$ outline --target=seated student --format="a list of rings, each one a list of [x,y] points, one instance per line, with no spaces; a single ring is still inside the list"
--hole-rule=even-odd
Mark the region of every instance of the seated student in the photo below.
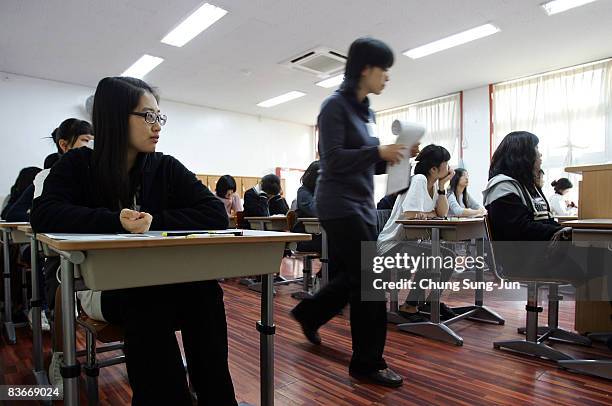
[[[156,93],[148,84],[138,79],[126,77],[113,77],[100,80],[94,97],[93,122],[96,138],[94,150],[83,148],[72,150],[65,154],[52,169],[45,181],[42,195],[34,200],[30,221],[35,232],[94,233],[142,233],[152,230],[222,229],[227,227],[228,219],[222,203],[175,158],[155,152],[161,128],[166,122],[166,116],[160,113]],[[217,280],[102,292],[98,312],[109,322],[121,324],[124,328],[126,362],[129,380],[133,393],[132,405],[191,405],[192,401],[175,333],[176,328],[181,330],[187,361],[190,381],[194,386],[200,405],[237,405],[227,361],[227,331],[222,292]]]
[[[573,186],[570,180],[566,178],[561,178],[552,182],[551,185],[554,189],[555,193],[549,197],[550,208],[553,215],[560,216],[569,216],[575,213],[575,208],[577,207],[574,202],[568,202],[565,197],[565,196]]]
[[[35,176],[42,170],[37,167],[27,167],[22,169],[19,173],[17,178],[13,186],[11,187],[7,202],[0,214],[0,218],[6,220],[6,216],[8,212],[21,196],[26,189],[31,185],[33,181]]]
[[[58,158],[70,150],[75,148],[88,147],[93,148],[93,144],[94,138],[92,125],[86,121],[74,118],[70,118],[63,121],[58,128],[54,130],[51,136],[56,146]],[[42,171],[34,180],[35,191],[34,198],[41,195],[43,188],[44,182],[50,171],[50,167]],[[50,156],[46,159],[52,159]]]
[[[30,212],[34,195],[36,179],[49,168],[52,162],[54,163],[58,158],[58,153],[53,153],[45,159],[43,167],[44,169],[36,175],[32,184],[27,187],[16,202],[11,207],[7,209],[6,216],[6,221],[17,222],[29,222]]]
[[[319,174],[320,164],[318,160],[311,163],[305,171],[300,180],[302,184],[298,189],[296,203],[297,203],[296,212],[298,218],[314,218],[318,217],[318,214],[316,206],[316,201],[314,195],[316,185]]]
[[[223,202],[228,216],[235,215],[239,211],[243,211],[243,206],[240,198],[236,192],[236,183],[234,178],[228,174],[220,177],[216,184],[215,189],[216,196]]]
[[[538,272],[540,276],[570,281],[575,284],[595,276],[600,276],[606,267],[597,265],[586,268],[579,266],[574,259],[584,255],[583,249],[570,246],[562,249],[574,251],[572,256],[558,250],[548,251],[558,245],[557,241],[570,241],[572,235],[570,227],[564,227],[554,220],[548,203],[537,183],[537,178],[541,173],[541,155],[538,150],[539,138],[533,134],[525,131],[510,132],[501,142],[492,157],[489,172],[489,181],[483,194],[485,206],[488,212],[492,234],[497,241],[512,241],[512,246],[507,249],[496,249],[496,256],[506,271],[510,270],[514,276],[534,277],[533,272]],[[532,243],[536,241],[550,241],[555,242],[545,247]],[[612,283],[611,278],[607,280]]]
[[[280,214],[284,215],[289,211],[289,207],[286,201],[281,195],[281,185],[280,178],[272,173],[264,176],[258,184],[245,192],[244,199],[244,217],[265,217]],[[248,228],[248,221],[245,228]]]
[[[469,176],[468,171],[463,168],[456,168],[454,176],[451,180],[448,192],[449,216],[464,217],[469,217],[483,215],[487,212],[478,202],[471,197],[467,191],[467,187],[469,183]]]
[[[24,192],[18,200],[7,213],[7,221],[29,221],[29,215],[33,198],[38,197],[41,193],[44,181],[50,170],[51,165],[56,162],[60,155],[71,149],[86,146],[93,140],[92,129],[91,124],[86,121],[74,118],[70,118],[63,121],[58,128],[53,131],[52,138],[59,152],[48,156],[45,160],[45,165],[43,170],[36,175],[33,182]]]
[[[448,164],[450,153],[443,147],[431,144],[425,147],[416,158],[417,163],[408,190],[401,191],[394,205],[391,215],[380,234],[377,241],[377,250],[380,255],[395,255],[394,250],[402,250],[409,249],[412,256],[417,256],[423,253],[427,254],[431,252],[431,243],[405,243],[404,228],[395,221],[399,219],[425,219],[437,217],[446,217],[448,210],[448,203],[443,185],[450,180],[454,173]],[[428,300],[424,300],[424,291],[419,286],[419,281],[427,277],[427,269],[418,269],[414,277],[417,288],[411,289],[405,303],[400,308],[400,314],[410,322],[420,322],[428,320],[420,311],[428,311],[429,305]],[[440,302],[440,313],[442,318],[448,319],[457,315],[445,304]],[[442,269],[441,281],[448,281],[452,275],[452,269]],[[442,247],[442,256],[455,255],[452,251]]]
[[[301,218],[317,218],[318,214],[314,194],[319,173],[320,165],[319,160],[312,162],[305,171],[300,180],[302,184],[298,189],[295,209],[298,219],[291,232],[304,233],[306,232],[304,225],[299,220]],[[297,244],[298,251],[309,252],[314,252],[321,253],[321,234],[313,235],[311,241],[304,241]]]

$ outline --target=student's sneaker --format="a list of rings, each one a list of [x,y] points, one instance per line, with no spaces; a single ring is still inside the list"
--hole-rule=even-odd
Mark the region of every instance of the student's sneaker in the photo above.
[[[396,312],[409,323],[417,323],[426,322],[430,321],[428,317],[419,311],[411,313],[412,312],[407,312],[400,309]]]
[[[457,316],[457,315],[449,306],[442,302],[440,302],[440,318],[443,320],[448,320],[453,318]],[[422,305],[419,305],[419,310],[426,313],[431,313],[431,307],[429,302],[427,302]]]
[[[41,311],[41,325],[42,331],[50,331],[50,325],[46,315],[44,311]],[[33,310],[33,309],[29,309],[27,318],[31,327],[33,324],[32,318]]]
[[[51,361],[49,367],[49,381],[51,385],[58,388],[61,397],[63,397],[63,379],[60,368],[63,363],[63,352],[53,352]]]

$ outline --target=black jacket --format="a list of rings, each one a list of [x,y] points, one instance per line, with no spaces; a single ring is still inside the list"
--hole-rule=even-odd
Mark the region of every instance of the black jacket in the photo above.
[[[258,192],[255,188],[251,188],[245,192],[244,199],[244,217],[266,217],[277,214],[285,215],[289,211],[289,207],[285,199],[279,195],[275,196],[268,200],[268,198],[266,194],[262,192]],[[247,221],[244,221],[239,227],[248,229],[249,225]]]
[[[28,186],[14,204],[6,209],[5,220],[11,222],[28,222],[30,218],[30,210],[32,206],[32,202],[34,194],[34,184]]]
[[[150,230],[224,229],[228,227],[228,219],[223,203],[218,199],[188,170],[176,158],[160,153],[140,154],[133,176],[140,177],[134,180],[140,191],[138,202],[141,211],[150,213],[153,217]],[[120,210],[103,206],[97,199],[95,191],[96,183],[91,167],[92,150],[86,147],[69,151],[54,165],[45,181],[45,186],[42,195],[34,200],[30,221],[35,232],[98,233],[118,233],[125,232],[119,220]]]
[[[379,139],[373,136],[371,130],[374,124],[374,113],[369,107],[369,101],[367,97],[362,103],[358,102],[353,92],[339,89],[323,102],[318,119],[319,134],[320,170],[315,194],[319,218],[326,220],[358,215],[370,225],[376,225],[376,210],[374,200],[374,188],[373,175],[385,172],[386,164],[380,157],[378,149]]]

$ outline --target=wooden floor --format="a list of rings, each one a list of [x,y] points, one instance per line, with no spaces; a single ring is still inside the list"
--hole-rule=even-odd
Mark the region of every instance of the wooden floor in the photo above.
[[[504,302],[489,300],[490,307],[498,311],[506,320],[505,326],[491,325],[462,320],[452,328],[465,339],[464,346],[458,347],[406,334],[389,325],[385,356],[389,366],[404,376],[405,382],[400,389],[388,389],[361,383],[348,376],[347,367],[352,352],[347,310],[320,329],[324,345],[312,346],[305,341],[297,324],[289,316],[289,310],[297,303],[289,294],[299,289],[297,285],[279,287],[275,302],[275,317],[277,328],[275,343],[275,405],[332,405],[336,406],[383,405],[569,405],[612,405],[612,382],[601,379],[571,373],[558,369],[554,363],[494,350],[491,344],[496,340],[517,338],[516,328],[524,324],[524,302]],[[230,365],[238,400],[259,405],[259,337],[254,328],[259,316],[259,295],[231,280],[223,284],[229,329]],[[19,329],[17,345],[7,345],[4,338],[0,345],[0,384],[33,384],[30,330]],[[103,369],[100,374],[100,396],[102,405],[129,404],[131,396],[125,368],[121,365]],[[611,355],[600,343],[593,348],[579,348],[574,346],[555,344],[557,348],[576,356],[603,357]],[[573,302],[567,300],[561,307],[561,327],[570,328],[573,324]],[[469,304],[452,296],[445,301],[455,304]],[[45,337],[45,346],[49,347],[49,337]],[[79,346],[84,344],[79,334]],[[18,406],[29,404],[21,401]]]

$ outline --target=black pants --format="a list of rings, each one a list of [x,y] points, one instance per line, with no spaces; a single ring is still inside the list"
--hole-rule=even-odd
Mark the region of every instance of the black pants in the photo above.
[[[357,372],[367,373],[386,368],[383,352],[386,339],[386,326],[387,322],[386,303],[382,301],[361,301],[361,241],[376,241],[376,226],[367,224],[359,215],[346,218],[322,221],[322,226],[327,231],[329,250],[329,260],[338,274],[311,299],[305,299],[294,308],[297,319],[316,329],[327,322],[349,303],[353,354],[349,369]]]
[[[125,353],[129,381],[133,391],[132,405],[192,405],[178,343],[175,336],[175,330],[181,330],[189,376],[197,394],[199,405],[222,406],[236,405],[234,390],[228,366],[227,328],[222,289],[216,281],[208,281],[103,292],[101,306],[104,317],[110,322],[123,324],[125,331]]]

